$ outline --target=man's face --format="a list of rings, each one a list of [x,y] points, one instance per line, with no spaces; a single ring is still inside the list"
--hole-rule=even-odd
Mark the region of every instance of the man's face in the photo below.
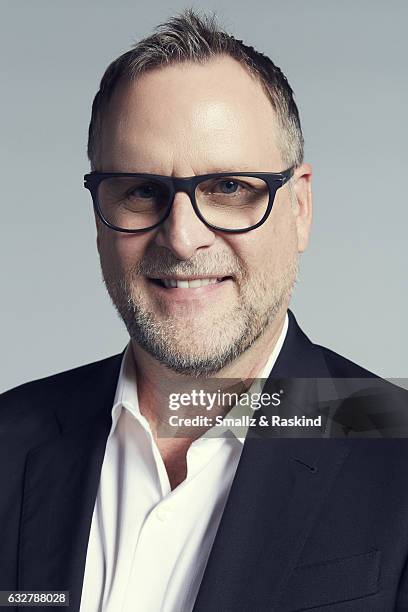
[[[261,227],[247,233],[229,234],[207,228],[196,215],[187,194],[177,192],[170,217],[158,228],[139,234],[125,234],[107,228],[97,219],[98,245],[103,275],[108,291],[132,338],[153,357],[176,372],[198,376],[214,374],[250,347],[286,308],[297,274],[299,252],[306,246],[309,220],[292,208],[289,189],[285,186],[277,191],[272,211],[268,219]],[[277,144],[278,129],[274,111],[261,86],[233,59],[222,56],[203,65],[189,63],[161,68],[145,74],[136,83],[122,83],[115,92],[105,116],[100,153],[100,171],[141,172],[183,177],[223,171],[279,172],[285,170]],[[149,278],[199,278],[208,276],[225,280],[201,287],[165,288]]]

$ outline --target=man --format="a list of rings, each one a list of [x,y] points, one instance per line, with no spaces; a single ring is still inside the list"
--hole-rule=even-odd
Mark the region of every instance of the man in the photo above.
[[[102,272],[111,299],[129,331],[130,343],[121,354],[9,390],[0,398],[1,463],[1,523],[0,589],[11,591],[69,591],[70,610],[159,612],[332,610],[381,611],[408,609],[408,580],[405,567],[408,550],[408,448],[404,440],[355,439],[353,434],[375,434],[385,428],[374,417],[406,402],[403,395],[366,394],[375,376],[330,350],[314,344],[303,334],[288,306],[298,270],[298,260],[308,243],[312,216],[311,167],[303,161],[303,141],[296,104],[285,76],[268,58],[218,29],[214,21],[187,10],[112,63],[104,75],[93,105],[88,149],[92,172],[84,179],[93,199]],[[281,414],[326,417],[313,432],[302,425],[290,433],[261,428],[261,416],[252,436],[246,424],[243,435],[227,426],[219,436],[213,423],[169,429],[169,396],[185,389],[235,389],[253,393],[259,381],[268,379],[263,389],[279,400]],[[222,419],[240,406],[217,404],[214,413]],[[177,413],[184,417],[192,414],[192,401]],[[361,387],[350,386],[349,379],[363,380]]]

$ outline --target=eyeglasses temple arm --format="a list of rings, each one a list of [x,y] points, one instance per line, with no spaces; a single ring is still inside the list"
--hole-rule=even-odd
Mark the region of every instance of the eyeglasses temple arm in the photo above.
[[[282,186],[289,181],[289,179],[293,176],[295,167],[292,167],[287,170],[281,173],[282,175]]]

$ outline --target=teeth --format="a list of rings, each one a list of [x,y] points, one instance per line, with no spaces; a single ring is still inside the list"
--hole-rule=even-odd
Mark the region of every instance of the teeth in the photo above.
[[[195,288],[208,285],[209,284],[215,284],[220,279],[214,278],[205,278],[201,279],[185,280],[165,279],[161,279],[163,283],[166,288]]]

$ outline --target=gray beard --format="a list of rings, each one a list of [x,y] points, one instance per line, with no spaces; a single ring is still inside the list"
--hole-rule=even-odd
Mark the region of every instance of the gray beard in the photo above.
[[[193,271],[189,262],[179,262],[170,269],[162,257],[159,265],[147,267],[143,262],[120,278],[115,274],[109,274],[103,271],[103,279],[116,310],[126,326],[131,339],[139,345],[157,361],[176,373],[197,378],[206,378],[214,375],[249,349],[271,324],[284,305],[289,302],[299,272],[299,257],[297,252],[278,282],[271,287],[263,277],[249,285],[247,280],[242,281],[239,302],[233,309],[217,319],[217,327],[210,330],[213,340],[210,350],[200,352],[200,346],[196,352],[178,347],[177,338],[180,338],[180,325],[175,324],[171,318],[159,319],[142,298],[135,299],[131,281],[138,273],[154,276],[178,274],[211,274],[215,268],[208,270],[202,264],[198,269]],[[194,339],[190,337],[189,348],[194,347]],[[183,330],[185,335],[189,330]],[[234,333],[230,334],[233,327]]]

